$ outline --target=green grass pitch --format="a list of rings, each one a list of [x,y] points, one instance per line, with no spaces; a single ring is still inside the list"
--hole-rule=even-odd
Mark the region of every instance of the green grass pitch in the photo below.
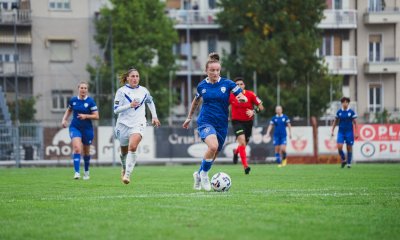
[[[337,165],[289,165],[284,168],[278,168],[274,165],[253,165],[251,174],[247,177],[239,165],[216,165],[211,169],[210,176],[219,171],[227,172],[232,177],[232,187],[228,193],[206,192],[192,190],[192,173],[198,166],[136,166],[131,184],[123,185],[120,181],[120,170],[116,167],[92,167],[90,181],[73,180],[73,168],[44,168],[0,169],[0,239],[203,239],[376,239],[383,240],[400,238],[400,164],[355,164],[352,169],[342,169]]]

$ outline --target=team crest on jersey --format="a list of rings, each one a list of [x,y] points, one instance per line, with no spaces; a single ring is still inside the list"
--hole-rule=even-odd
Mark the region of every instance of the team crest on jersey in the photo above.
[[[282,118],[283,123],[285,120],[285,118]]]
[[[221,87],[221,92],[224,93],[226,92],[226,87]]]
[[[350,111],[348,114],[349,118],[351,115]]]
[[[210,130],[209,126],[208,128],[207,126],[203,131],[204,133],[208,133]]]
[[[206,89],[202,89],[202,94],[205,94],[206,93]]]
[[[88,103],[84,103],[84,107],[86,108],[90,105]]]
[[[76,104],[76,102],[73,102],[72,105],[75,106]]]

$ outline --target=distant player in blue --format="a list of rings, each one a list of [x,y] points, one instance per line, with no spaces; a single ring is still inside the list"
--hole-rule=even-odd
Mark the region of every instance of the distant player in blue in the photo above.
[[[273,126],[274,128],[273,139],[273,143],[275,148],[275,152],[276,162],[278,163],[278,167],[286,166],[287,162],[286,155],[287,136],[286,127],[288,127],[289,133],[289,138],[291,139],[292,138],[291,131],[291,126],[289,117],[287,115],[283,114],[283,110],[281,106],[276,106],[275,110],[276,114],[271,120],[269,125],[267,129],[266,135],[269,136]]]
[[[99,113],[95,101],[88,96],[88,84],[85,82],[81,82],[78,86],[79,95],[71,98],[68,104],[68,107],[62,119],[62,125],[65,129],[68,125],[68,119],[73,112],[73,117],[69,128],[70,136],[72,141],[74,169],[75,170],[74,179],[80,179],[80,162],[82,150],[82,144],[83,146],[83,155],[85,172],[83,178],[85,180],[89,180],[90,146],[94,137],[94,132],[91,120],[95,120],[99,119]]]
[[[211,190],[210,180],[209,182],[208,172],[211,168],[212,164],[218,153],[222,148],[224,144],[228,129],[229,99],[231,91],[237,98],[241,102],[246,102],[247,98],[242,93],[242,89],[231,80],[220,77],[221,65],[219,61],[219,55],[216,53],[211,53],[206,64],[206,72],[208,77],[200,82],[197,87],[197,93],[193,101],[187,118],[183,124],[182,127],[188,129],[194,112],[199,105],[202,98],[203,102],[197,121],[199,137],[207,144],[208,148],[201,163],[200,169],[193,174],[194,180],[194,189],[199,190],[202,188],[207,191]]]
[[[332,137],[334,136],[334,130],[337,124],[339,127],[337,138],[337,146],[339,154],[341,158],[341,167],[343,168],[347,165],[348,168],[351,168],[352,154],[352,147],[354,143],[354,139],[358,139],[356,122],[357,114],[353,110],[349,108],[350,98],[346,97],[342,97],[341,100],[342,108],[337,111],[335,120],[334,120],[331,133]],[[347,161],[346,163],[345,155],[343,151],[343,144],[346,143],[347,149]]]

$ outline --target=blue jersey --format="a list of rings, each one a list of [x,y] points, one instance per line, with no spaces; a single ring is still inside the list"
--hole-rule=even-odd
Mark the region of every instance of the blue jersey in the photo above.
[[[205,124],[208,124],[216,128],[228,128],[229,101],[229,97],[231,92],[236,96],[243,91],[242,89],[236,85],[233,81],[225,78],[220,78],[219,81],[213,84],[208,81],[208,79],[204,79],[198,84],[196,98],[203,97],[203,102],[197,122],[199,127]]]
[[[85,129],[92,128],[92,121],[89,119],[82,120],[78,118],[78,114],[90,114],[97,111],[98,110],[95,101],[90,97],[86,97],[85,99],[81,99],[76,96],[70,99],[68,106],[69,109],[73,110],[73,117],[71,122],[70,127],[74,127],[80,129]]]
[[[286,130],[286,126],[290,123],[290,119],[284,114],[280,115],[276,115],[271,119],[270,124],[273,125],[274,125],[274,137],[286,137],[287,135]]]
[[[352,109],[348,108],[347,110],[341,109],[338,110],[336,114],[336,119],[340,120],[339,121],[339,132],[343,133],[345,132],[349,132],[353,133],[353,119],[357,119],[357,115]]]

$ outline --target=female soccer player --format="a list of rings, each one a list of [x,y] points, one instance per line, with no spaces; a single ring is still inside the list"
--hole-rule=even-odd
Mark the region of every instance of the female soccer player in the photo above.
[[[222,148],[227,134],[228,122],[228,115],[229,97],[231,92],[241,101],[247,101],[246,97],[242,94],[242,90],[231,80],[220,77],[221,65],[219,61],[219,55],[216,53],[210,53],[205,69],[208,77],[200,82],[197,87],[197,93],[193,101],[187,118],[183,124],[182,127],[188,129],[194,112],[200,103],[201,98],[204,100],[197,120],[199,136],[206,143],[208,148],[201,163],[200,169],[193,174],[194,180],[194,189],[199,190],[202,188],[207,191],[211,191],[211,187],[209,179],[208,173],[218,153]]]
[[[136,151],[139,144],[142,139],[146,126],[145,106],[144,103],[148,106],[152,116],[152,124],[157,127],[160,126],[160,122],[157,117],[155,105],[151,96],[147,88],[139,85],[140,78],[138,69],[130,69],[120,77],[120,82],[122,86],[117,90],[114,102],[114,113],[118,115],[115,131],[115,136],[119,139],[121,147],[121,160],[122,168],[121,175],[123,183],[128,184],[130,183],[130,177],[136,163],[137,155]]]
[[[62,119],[62,125],[65,129],[68,125],[68,120],[72,112],[74,114],[69,128],[70,136],[72,140],[74,169],[75,171],[74,179],[80,179],[80,162],[82,151],[82,146],[83,144],[84,173],[83,180],[89,180],[90,150],[90,146],[94,137],[94,133],[91,119],[95,120],[99,119],[99,113],[95,102],[92,98],[88,96],[88,84],[85,82],[81,82],[78,86],[79,95],[70,99],[67,109]]]
[[[291,132],[291,128],[290,119],[284,113],[283,115],[283,110],[281,106],[276,106],[275,110],[276,114],[272,119],[271,118],[270,124],[267,129],[266,135],[269,136],[273,126],[274,127],[273,142],[275,149],[275,154],[276,160],[278,164],[278,167],[286,166],[287,162],[286,155],[286,150],[287,138],[286,127],[288,127],[289,133],[289,138],[291,139],[292,137]]]
[[[249,141],[252,132],[253,122],[254,116],[256,112],[261,112],[264,108],[262,102],[255,94],[254,92],[245,89],[244,79],[242,77],[238,77],[233,81],[242,89],[242,93],[248,98],[248,102],[244,103],[240,103],[235,96],[231,92],[229,101],[231,105],[232,120],[232,124],[236,137],[237,141],[239,145],[234,151],[233,156],[233,161],[235,165],[238,160],[238,154],[240,154],[242,164],[244,168],[245,174],[249,174],[251,169],[248,165],[247,161],[246,150],[246,146]],[[254,105],[256,106],[254,111]]]
[[[350,98],[346,97],[342,97],[341,100],[342,108],[337,111],[335,119],[332,125],[332,129],[331,134],[332,138],[334,135],[334,130],[337,124],[339,124],[339,128],[337,138],[337,146],[339,154],[341,158],[341,166],[343,169],[346,165],[345,155],[343,151],[343,144],[346,143],[347,149],[347,167],[351,169],[352,153],[352,147],[354,143],[354,139],[358,138],[356,121],[357,115],[353,110],[349,108]]]

